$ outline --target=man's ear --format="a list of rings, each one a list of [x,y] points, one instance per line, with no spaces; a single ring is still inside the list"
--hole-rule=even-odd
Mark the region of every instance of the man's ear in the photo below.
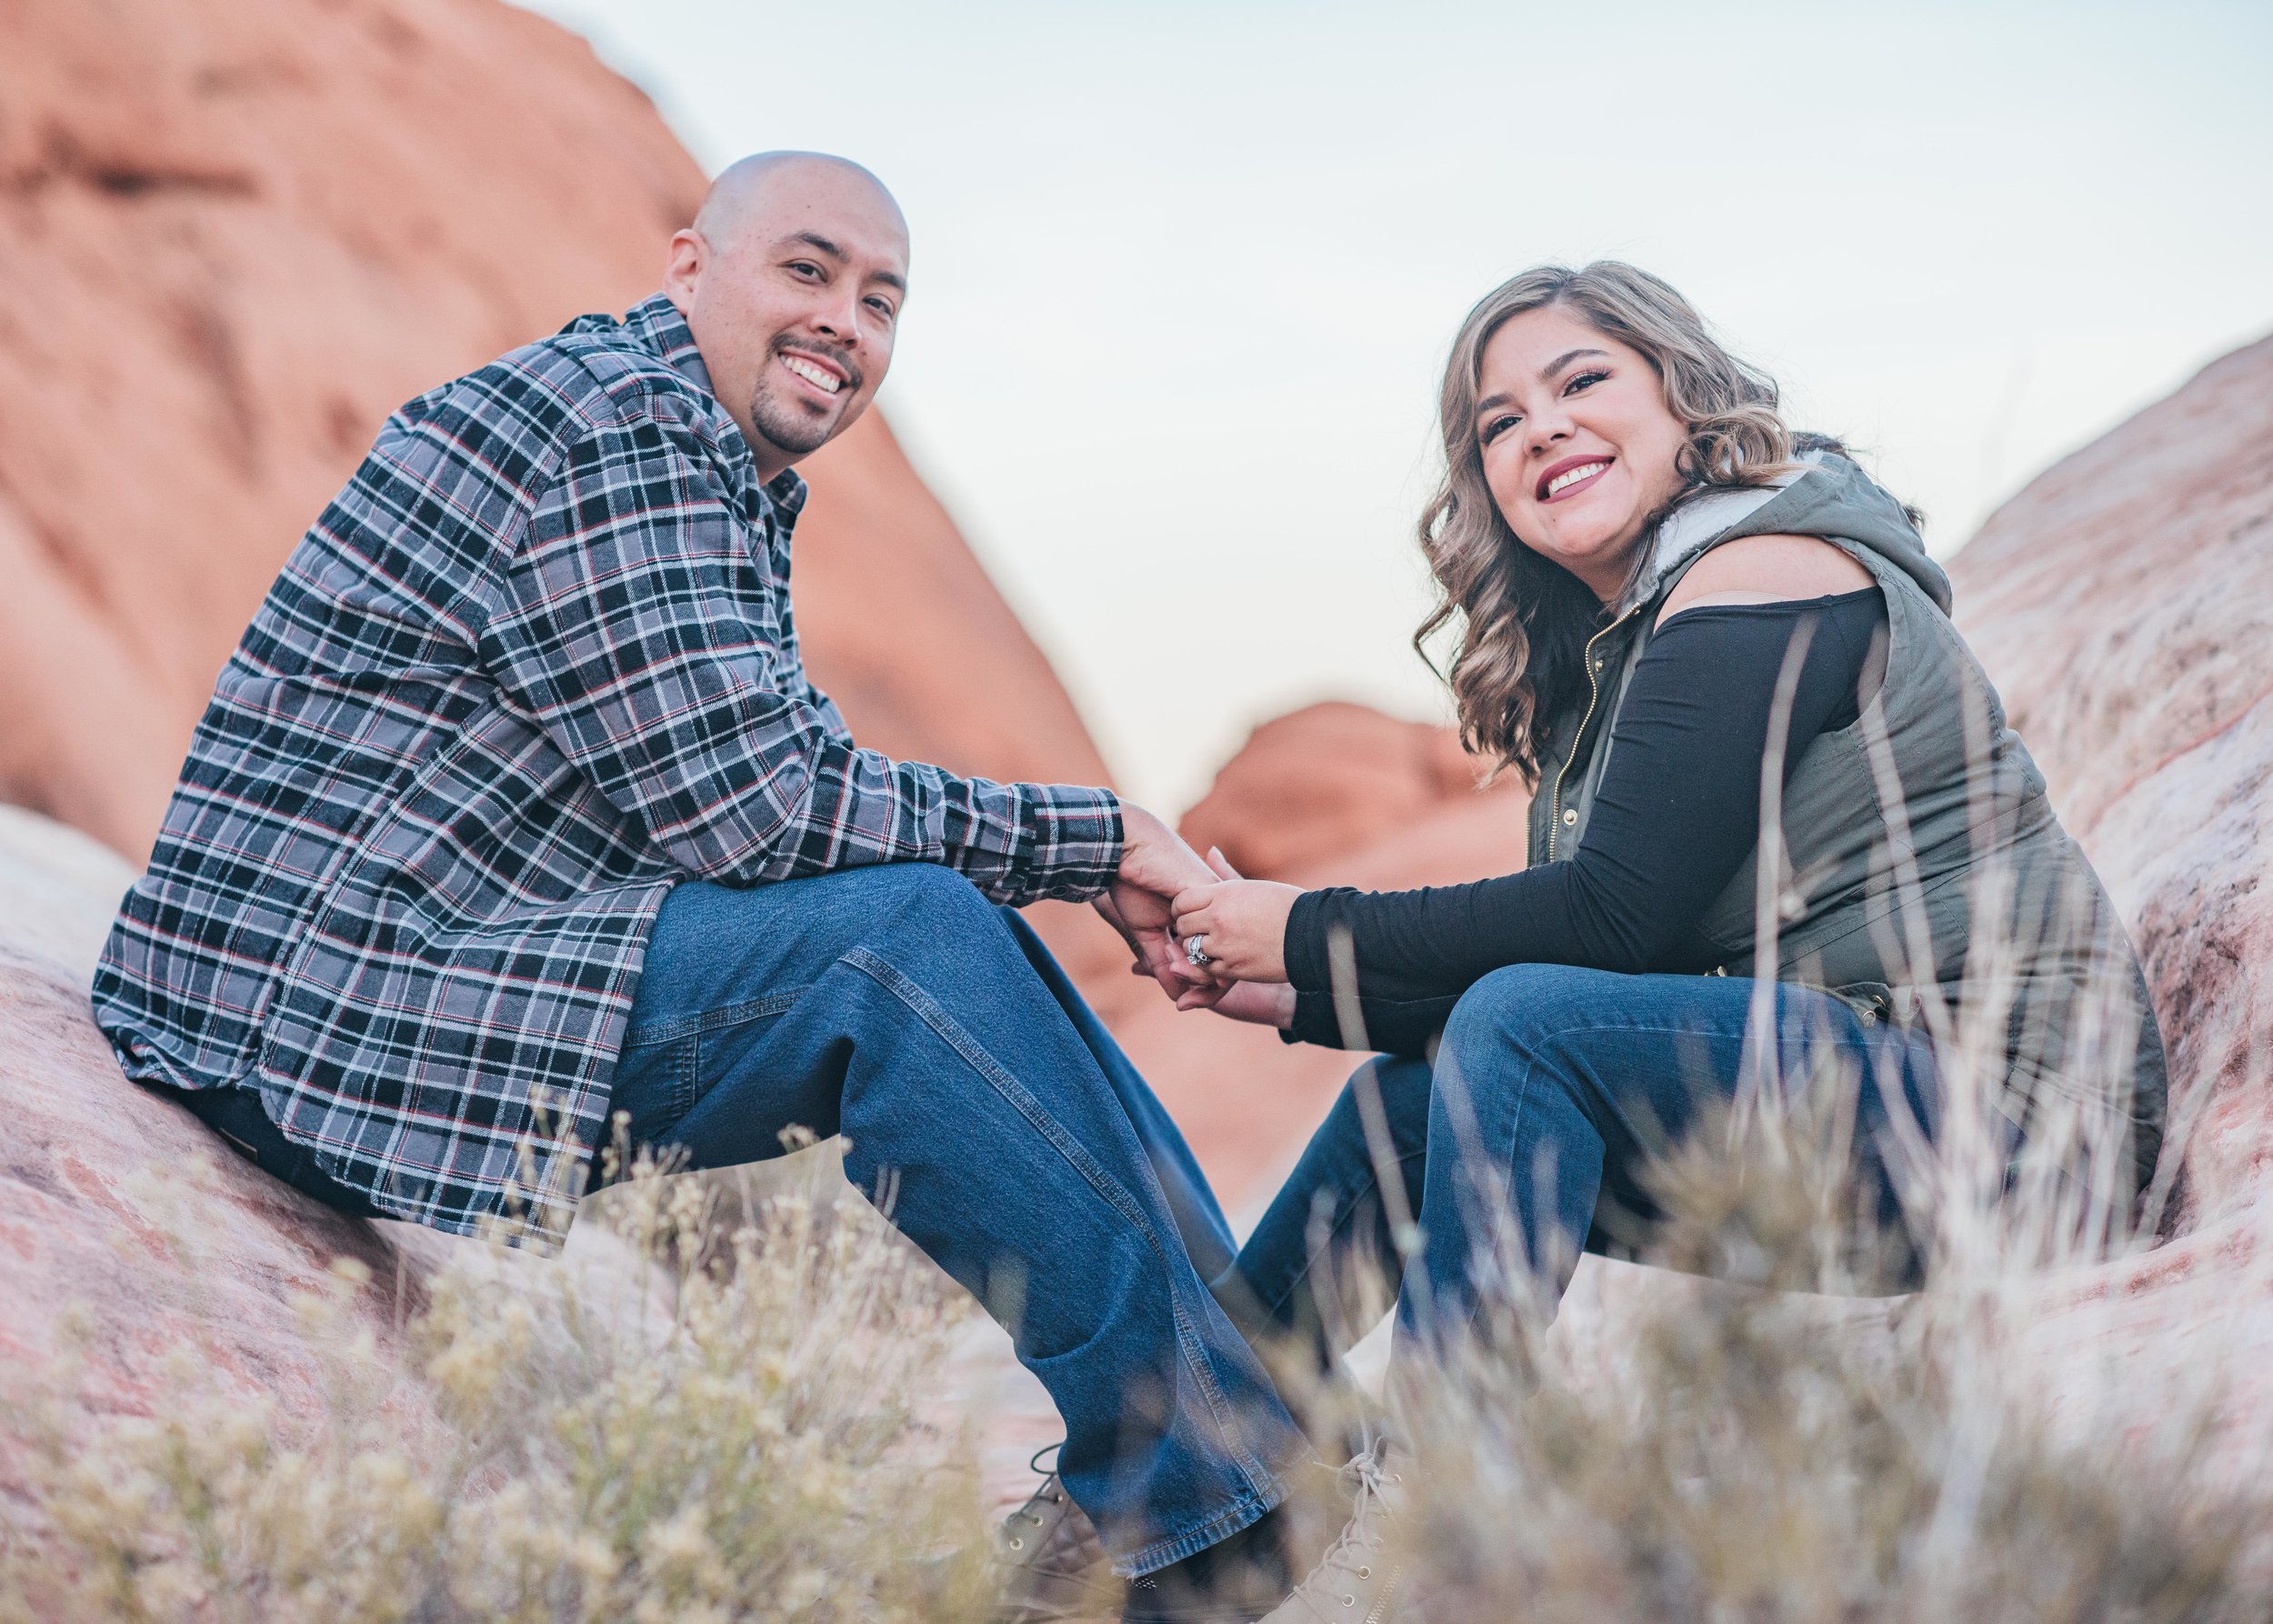
[[[671,237],[663,289],[683,316],[689,311],[698,284],[710,255],[710,246],[699,232],[691,226],[681,229]]]

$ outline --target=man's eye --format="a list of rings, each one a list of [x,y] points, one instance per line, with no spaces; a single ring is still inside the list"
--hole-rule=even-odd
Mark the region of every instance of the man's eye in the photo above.
[[[1489,421],[1483,429],[1480,437],[1482,444],[1487,446],[1491,444],[1503,433],[1516,426],[1521,420],[1514,415],[1504,415]]]
[[[872,297],[866,303],[886,321],[893,319],[896,316],[896,310],[890,301],[878,297]]]
[[[791,262],[790,267],[794,273],[807,279],[818,279],[824,275],[822,268],[814,262]]]
[[[1565,386],[1563,393],[1567,395],[1577,392],[1606,379],[1610,375],[1605,370],[1597,369],[1581,373],[1571,378]]]

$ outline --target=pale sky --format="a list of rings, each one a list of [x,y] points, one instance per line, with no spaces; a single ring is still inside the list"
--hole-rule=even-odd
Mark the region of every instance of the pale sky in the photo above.
[[[1868,449],[1886,484],[1928,511],[1930,542],[1947,555],[2027,478],[2273,323],[2273,5],[2237,4],[1533,5],[1427,4],[764,4],[747,0],[536,0],[649,92],[693,153],[713,170],[747,150],[799,145],[855,156],[893,187],[912,224],[915,278],[882,407],[1068,685],[1127,791],[1171,814],[1190,801],[1254,724],[1317,697],[1350,697],[1407,716],[1445,716],[1440,690],[1407,644],[1429,599],[1410,530],[1429,483],[1437,370],[1465,309],[1498,280],[1540,260],[1627,257],[1672,280],[1740,352],[1780,378],[1795,420]]]

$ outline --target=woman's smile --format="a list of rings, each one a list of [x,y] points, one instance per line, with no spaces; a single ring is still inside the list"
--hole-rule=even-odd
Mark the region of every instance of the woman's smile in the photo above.
[[[1602,475],[1607,473],[1616,458],[1599,456],[1578,456],[1561,459],[1546,469],[1536,483],[1535,498],[1542,504],[1550,504],[1567,500],[1593,486]]]

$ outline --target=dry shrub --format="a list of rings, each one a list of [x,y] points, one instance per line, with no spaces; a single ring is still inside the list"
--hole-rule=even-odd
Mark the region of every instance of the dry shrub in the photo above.
[[[1975,1251],[1968,1272],[1932,1254],[1922,1289],[1874,1313],[1827,1293],[1887,1288],[1872,1272],[1906,1248],[1866,1242],[1827,1256],[1814,1221],[1839,1181],[1817,1159],[1738,1129],[1738,1155],[1723,1134],[1671,1158],[1658,1183],[1671,1219],[1650,1260],[1743,1274],[1757,1285],[1629,1275],[1610,1353],[1553,1333],[1542,1304],[1511,1295],[1481,1334],[1426,1371],[1397,1370],[1396,1418],[1417,1499],[1406,1529],[1427,1619],[1571,1621],[1940,1624],[1947,1620],[2258,1621],[2273,1616],[2273,1497],[2215,1443],[2220,1394],[2250,1349],[2205,1346],[2199,1380],[2160,1398],[2160,1417],[2142,1431],[2131,1405],[2054,1413],[2049,1398],[2063,1372],[2040,1366],[2018,1333],[2052,1301],[2042,1260]],[[1988,1245],[2030,1226],[2009,1216]]]
[[[1931,1144],[1900,1116],[1890,1130],[1897,1211],[1857,1171],[1857,1101],[1871,1079],[1818,1048],[1805,1077],[1748,1071],[1736,1098],[1661,1158],[1647,1180],[1661,1212],[1631,1265],[1605,1269],[1607,1313],[1589,1333],[1558,1323],[1551,1268],[1534,1269],[1510,1225],[1487,1241],[1493,1288],[1478,1328],[1430,1360],[1404,1346],[1390,1367],[1387,1422],[1414,1499],[1401,1532],[1423,1618],[1442,1621],[1518,1619],[1541,1624],[1939,1624],[1948,1619],[2234,1624],[2273,1618],[2273,1481],[2263,1426],[2239,1423],[2232,1395],[2268,1356],[2258,1305],[2273,1298],[2273,1214],[2226,1252],[2228,1322],[2191,1323],[2182,1376],[2126,1374],[2122,1268],[2152,1248],[2167,1183],[2128,1198],[2123,1078],[2135,1010],[2127,983],[2111,973],[2075,1053],[2112,1069],[2098,1109],[2064,1094],[2029,1108],[2005,1084],[2010,956],[1986,941],[1978,958],[1990,989],[1963,1008],[1928,1007],[1941,1068],[1941,1116]],[[1325,1298],[1351,1307],[1338,1332],[1363,1331],[1385,1307],[1385,1270],[1356,1258]],[[1347,1391],[1314,1397],[1307,1408],[1355,1434],[1369,1406]],[[1398,1225],[1408,1264],[1427,1236]],[[2026,1118],[2030,1133],[2015,1154],[2009,1126]],[[1477,1188],[1507,1174],[1478,1164]]]
[[[35,1481],[30,1515],[13,1515],[0,1581],[0,1619],[193,1624],[457,1624],[462,1621],[934,1620],[978,1617],[986,1603],[978,1491],[967,1438],[938,1429],[942,1358],[963,1309],[951,1287],[861,1202],[834,1200],[835,1163],[821,1160],[793,1188],[746,1197],[732,1230],[718,1224],[716,1180],[661,1178],[650,1164],[594,1204],[616,1240],[570,1265],[469,1245],[438,1276],[414,1336],[419,1374],[448,1420],[448,1438],[427,1449],[406,1442],[386,1403],[403,1373],[386,1368],[347,1310],[365,1271],[340,1265],[330,1294],[299,1306],[332,1365],[330,1404],[313,1426],[205,1380],[197,1360],[176,1361],[151,1419],[95,1417],[71,1402],[67,1378],[15,1402],[12,1431],[29,1441]]]

